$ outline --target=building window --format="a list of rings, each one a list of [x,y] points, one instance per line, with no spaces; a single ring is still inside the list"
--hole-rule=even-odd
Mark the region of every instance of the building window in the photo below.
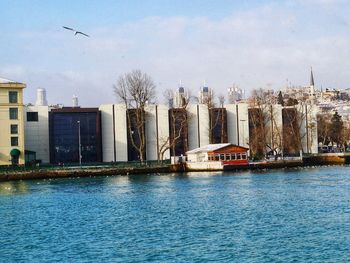
[[[18,146],[18,137],[11,137],[11,146]]]
[[[220,154],[220,160],[224,161],[225,159],[225,154]]]
[[[242,154],[242,159],[247,159],[247,155],[243,153]]]
[[[10,108],[9,111],[9,118],[12,120],[17,120],[18,118],[18,108]]]
[[[38,112],[27,112],[27,122],[37,122],[38,120]]]
[[[218,154],[215,155],[215,160],[218,161],[220,160],[220,155]]]
[[[16,91],[9,91],[9,103],[18,103],[18,92]]]
[[[18,125],[17,124],[13,124],[10,126],[11,134],[18,134]]]
[[[227,161],[230,160],[230,154],[228,153],[226,153],[226,159]]]
[[[235,160],[236,158],[236,154],[235,153],[231,153],[231,160]]]
[[[240,160],[241,158],[241,153],[237,153],[237,160]]]

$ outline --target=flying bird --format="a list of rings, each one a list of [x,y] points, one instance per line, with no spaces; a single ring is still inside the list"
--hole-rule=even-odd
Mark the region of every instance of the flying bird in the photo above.
[[[69,27],[63,26],[63,28],[74,32],[76,36],[78,34],[79,34],[83,35],[87,37],[88,37],[90,36],[80,31],[78,31],[74,29]]]

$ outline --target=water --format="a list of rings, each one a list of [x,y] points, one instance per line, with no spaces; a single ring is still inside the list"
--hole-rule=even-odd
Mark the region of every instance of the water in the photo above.
[[[0,183],[0,262],[190,262],[236,262],[307,261],[318,262],[330,261],[344,262],[350,260],[350,167],[319,167],[317,168],[270,171],[257,173],[249,172],[235,173],[196,173],[185,175],[147,175],[12,182]]]

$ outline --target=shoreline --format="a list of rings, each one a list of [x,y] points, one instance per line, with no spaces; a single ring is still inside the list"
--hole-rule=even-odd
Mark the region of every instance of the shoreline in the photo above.
[[[176,165],[162,165],[151,167],[108,167],[101,165],[102,166],[86,167],[66,167],[64,168],[60,167],[47,169],[43,168],[26,169],[18,171],[9,169],[8,171],[0,172],[0,182],[7,181],[48,179],[67,178],[82,177],[105,176],[113,176],[134,174],[163,173],[171,173],[176,172],[180,173],[191,172],[213,171],[211,170],[190,170],[185,168],[183,164]],[[251,163],[247,166],[241,166],[237,167],[233,166],[224,168],[222,171],[233,171],[254,170],[279,169],[297,167],[325,166],[328,165],[343,165],[350,164],[350,155],[337,156],[331,155],[333,156],[312,156],[304,157],[303,160],[295,161],[287,161],[285,160],[270,162]]]

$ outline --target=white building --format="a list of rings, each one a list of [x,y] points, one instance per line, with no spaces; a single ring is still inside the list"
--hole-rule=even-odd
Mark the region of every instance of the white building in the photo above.
[[[49,106],[24,106],[24,117],[25,139],[25,149],[36,153],[36,159],[42,161],[42,163],[50,163],[49,138],[49,113],[50,109]]]
[[[242,89],[235,85],[232,85],[234,86],[228,88],[228,93],[229,103],[236,103],[241,100],[242,100],[244,95],[244,91]]]
[[[249,131],[248,108],[248,103],[240,103],[238,104],[229,104],[225,105],[227,113],[227,126],[228,142],[234,144],[245,147],[248,147],[249,141]]]
[[[209,113],[207,105],[201,104],[190,104],[187,109],[188,113],[188,136],[189,150],[191,150],[209,144]]]
[[[125,106],[122,104],[105,104],[98,107],[101,112],[102,148],[103,162],[113,162],[128,161],[128,148],[133,147],[128,145],[128,138],[127,115]],[[169,130],[168,107],[164,105],[148,105],[145,110],[146,112],[146,160],[158,160],[161,147],[169,140]],[[168,148],[164,153],[164,159],[169,159],[171,155]]]

